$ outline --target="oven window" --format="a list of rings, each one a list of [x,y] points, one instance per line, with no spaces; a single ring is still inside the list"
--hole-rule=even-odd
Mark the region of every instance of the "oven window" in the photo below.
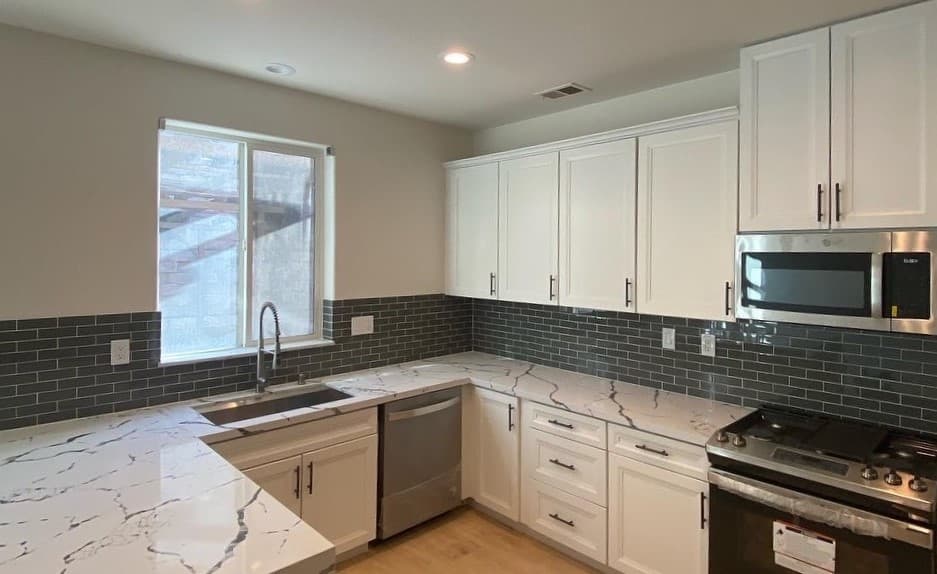
[[[868,253],[790,253],[760,252],[742,254],[742,306],[772,310],[818,314],[864,317],[871,316],[871,267],[872,255]]]

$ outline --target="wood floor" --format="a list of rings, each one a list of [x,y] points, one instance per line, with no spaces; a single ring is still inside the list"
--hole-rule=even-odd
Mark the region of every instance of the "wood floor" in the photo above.
[[[511,573],[515,574],[594,574],[595,570],[574,561],[533,539],[513,530],[471,508],[462,508],[376,546],[363,555],[339,565],[339,574],[414,574],[418,573],[477,574]]]

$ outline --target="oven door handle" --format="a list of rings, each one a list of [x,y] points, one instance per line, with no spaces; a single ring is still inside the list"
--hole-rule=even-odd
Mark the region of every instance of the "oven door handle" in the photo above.
[[[716,469],[709,469],[708,478],[710,484],[726,492],[798,517],[837,528],[849,530],[858,535],[898,540],[920,548],[933,549],[933,531],[927,528],[836,503]]]

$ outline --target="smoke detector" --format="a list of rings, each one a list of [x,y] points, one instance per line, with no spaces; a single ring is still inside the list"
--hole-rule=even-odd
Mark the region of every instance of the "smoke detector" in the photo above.
[[[557,99],[574,95],[587,91],[591,91],[591,88],[575,83],[567,83],[535,94],[547,99]]]

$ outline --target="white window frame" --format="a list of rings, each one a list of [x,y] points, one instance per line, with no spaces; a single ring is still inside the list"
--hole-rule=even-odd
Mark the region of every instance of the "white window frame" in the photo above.
[[[253,337],[252,330],[257,310],[250,305],[252,300],[254,212],[251,208],[253,197],[253,151],[261,151],[307,157],[313,162],[313,210],[314,214],[313,253],[314,276],[311,295],[313,306],[313,334],[281,337],[281,346],[286,349],[308,348],[333,343],[324,338],[323,327],[324,276],[325,268],[325,190],[327,178],[326,171],[332,168],[326,157],[332,155],[330,146],[170,119],[161,119],[159,130],[186,134],[239,143],[239,206],[240,210],[239,229],[238,341],[241,345],[228,349],[219,349],[172,355],[161,354],[160,364],[165,365],[228,357],[245,356],[256,352],[257,339]],[[157,181],[157,202],[161,201]],[[158,287],[157,292],[157,307],[160,300]],[[159,263],[159,254],[157,254],[157,270]]]

